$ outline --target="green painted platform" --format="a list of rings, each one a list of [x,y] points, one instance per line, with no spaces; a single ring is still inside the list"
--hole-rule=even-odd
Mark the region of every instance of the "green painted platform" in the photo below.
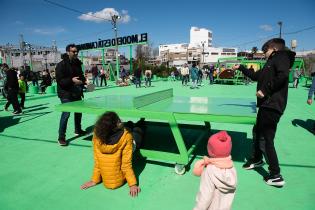
[[[75,210],[98,209],[115,210],[119,209],[134,210],[152,210],[169,209],[180,210],[193,208],[199,185],[199,178],[192,175],[190,168],[182,177],[174,173],[173,165],[137,158],[134,164],[136,175],[139,181],[142,192],[134,199],[128,196],[128,186],[125,185],[116,190],[109,190],[100,185],[83,192],[79,189],[80,185],[89,179],[92,174],[93,164],[93,153],[91,145],[91,135],[77,138],[74,137],[73,116],[69,121],[67,133],[67,138],[71,141],[68,147],[60,147],[57,143],[57,135],[60,112],[55,111],[55,106],[61,103],[55,95],[36,95],[27,95],[25,114],[21,116],[12,116],[9,112],[0,111],[0,209],[7,210]],[[284,188],[280,189],[268,186],[262,181],[262,177],[267,167],[257,171],[246,171],[241,168],[244,159],[249,153],[251,142],[251,124],[224,123],[212,122],[211,127],[213,132],[224,129],[231,135],[233,143],[232,157],[238,174],[238,186],[233,206],[234,210],[252,209],[257,210],[297,210],[315,210],[315,183],[314,179],[315,171],[314,153],[315,149],[315,135],[309,131],[315,121],[315,105],[310,106],[306,105],[307,89],[302,86],[297,89],[290,88],[288,105],[285,113],[278,126],[275,143],[278,152],[282,173],[287,184]],[[182,87],[180,82],[166,82],[160,81],[151,83],[154,87],[137,89],[133,86],[100,88],[93,92],[85,93],[85,99],[115,95],[121,95],[138,96],[167,89],[173,88],[175,98],[192,97],[221,98],[255,100],[255,83],[248,86],[238,85],[205,85],[197,90],[192,90],[187,87]],[[172,135],[169,127],[153,121],[148,132],[150,137],[145,146],[149,148],[157,147],[162,151],[175,152],[176,143],[171,141]],[[196,125],[183,125],[178,126],[184,138],[189,140],[184,144],[189,147],[202,129]],[[83,114],[82,126],[91,131],[96,120],[96,114]],[[196,157],[192,159],[192,164],[206,153],[206,137],[200,144],[205,146],[198,147],[193,153]],[[0,105],[3,106],[4,100],[0,98]]]

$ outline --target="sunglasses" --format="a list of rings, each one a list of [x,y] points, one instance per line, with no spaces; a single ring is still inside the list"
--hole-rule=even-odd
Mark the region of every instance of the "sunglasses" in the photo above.
[[[77,53],[79,52],[77,51],[69,51],[76,54]]]

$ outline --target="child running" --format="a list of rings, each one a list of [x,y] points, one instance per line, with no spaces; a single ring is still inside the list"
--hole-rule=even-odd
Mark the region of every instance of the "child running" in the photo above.
[[[226,131],[220,131],[209,138],[207,147],[208,153],[210,157],[205,157],[201,160],[197,161],[192,172],[199,177],[201,175],[200,187],[196,199],[196,204],[193,210],[217,210],[221,209],[227,210],[231,209],[236,189],[237,181],[237,174],[230,156],[232,145],[231,138]]]
[[[20,105],[21,109],[25,109],[24,104],[25,103],[26,87],[27,86],[25,80],[24,76],[21,74],[20,73],[18,82],[19,84],[19,91],[18,93],[21,99]]]
[[[123,185],[127,181],[130,188],[129,194],[133,197],[137,196],[140,192],[140,188],[137,184],[137,181],[132,166],[133,147],[135,147],[136,142],[138,143],[137,148],[141,139],[137,138],[142,136],[138,135],[134,139],[130,129],[126,129],[118,116],[115,112],[105,112],[98,120],[95,126],[93,139],[94,157],[94,168],[91,180],[81,185],[81,189],[87,189],[96,185],[102,182],[106,188],[115,189]],[[134,133],[142,133],[138,129],[134,128]]]

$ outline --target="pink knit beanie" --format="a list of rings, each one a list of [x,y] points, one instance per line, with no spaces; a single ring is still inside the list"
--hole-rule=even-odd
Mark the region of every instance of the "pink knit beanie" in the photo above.
[[[221,131],[213,135],[209,138],[207,148],[209,156],[214,158],[218,158],[227,157],[230,155],[232,147],[231,137],[228,135],[226,131]]]

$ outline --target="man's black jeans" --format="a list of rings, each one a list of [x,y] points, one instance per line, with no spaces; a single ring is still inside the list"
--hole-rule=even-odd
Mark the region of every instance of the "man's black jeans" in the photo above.
[[[9,88],[7,92],[7,104],[6,102],[5,107],[6,109],[12,104],[14,111],[21,111],[21,110],[18,99],[18,90],[17,90],[10,88]]]
[[[256,124],[253,130],[256,135],[254,138],[254,145],[253,158],[257,161],[262,160],[262,155],[264,154],[266,161],[269,165],[269,170],[272,175],[280,174],[280,169],[277,154],[274,145],[274,138],[276,133],[277,125],[280,119],[281,115],[280,113],[274,110],[266,108],[260,108],[257,115]]]

